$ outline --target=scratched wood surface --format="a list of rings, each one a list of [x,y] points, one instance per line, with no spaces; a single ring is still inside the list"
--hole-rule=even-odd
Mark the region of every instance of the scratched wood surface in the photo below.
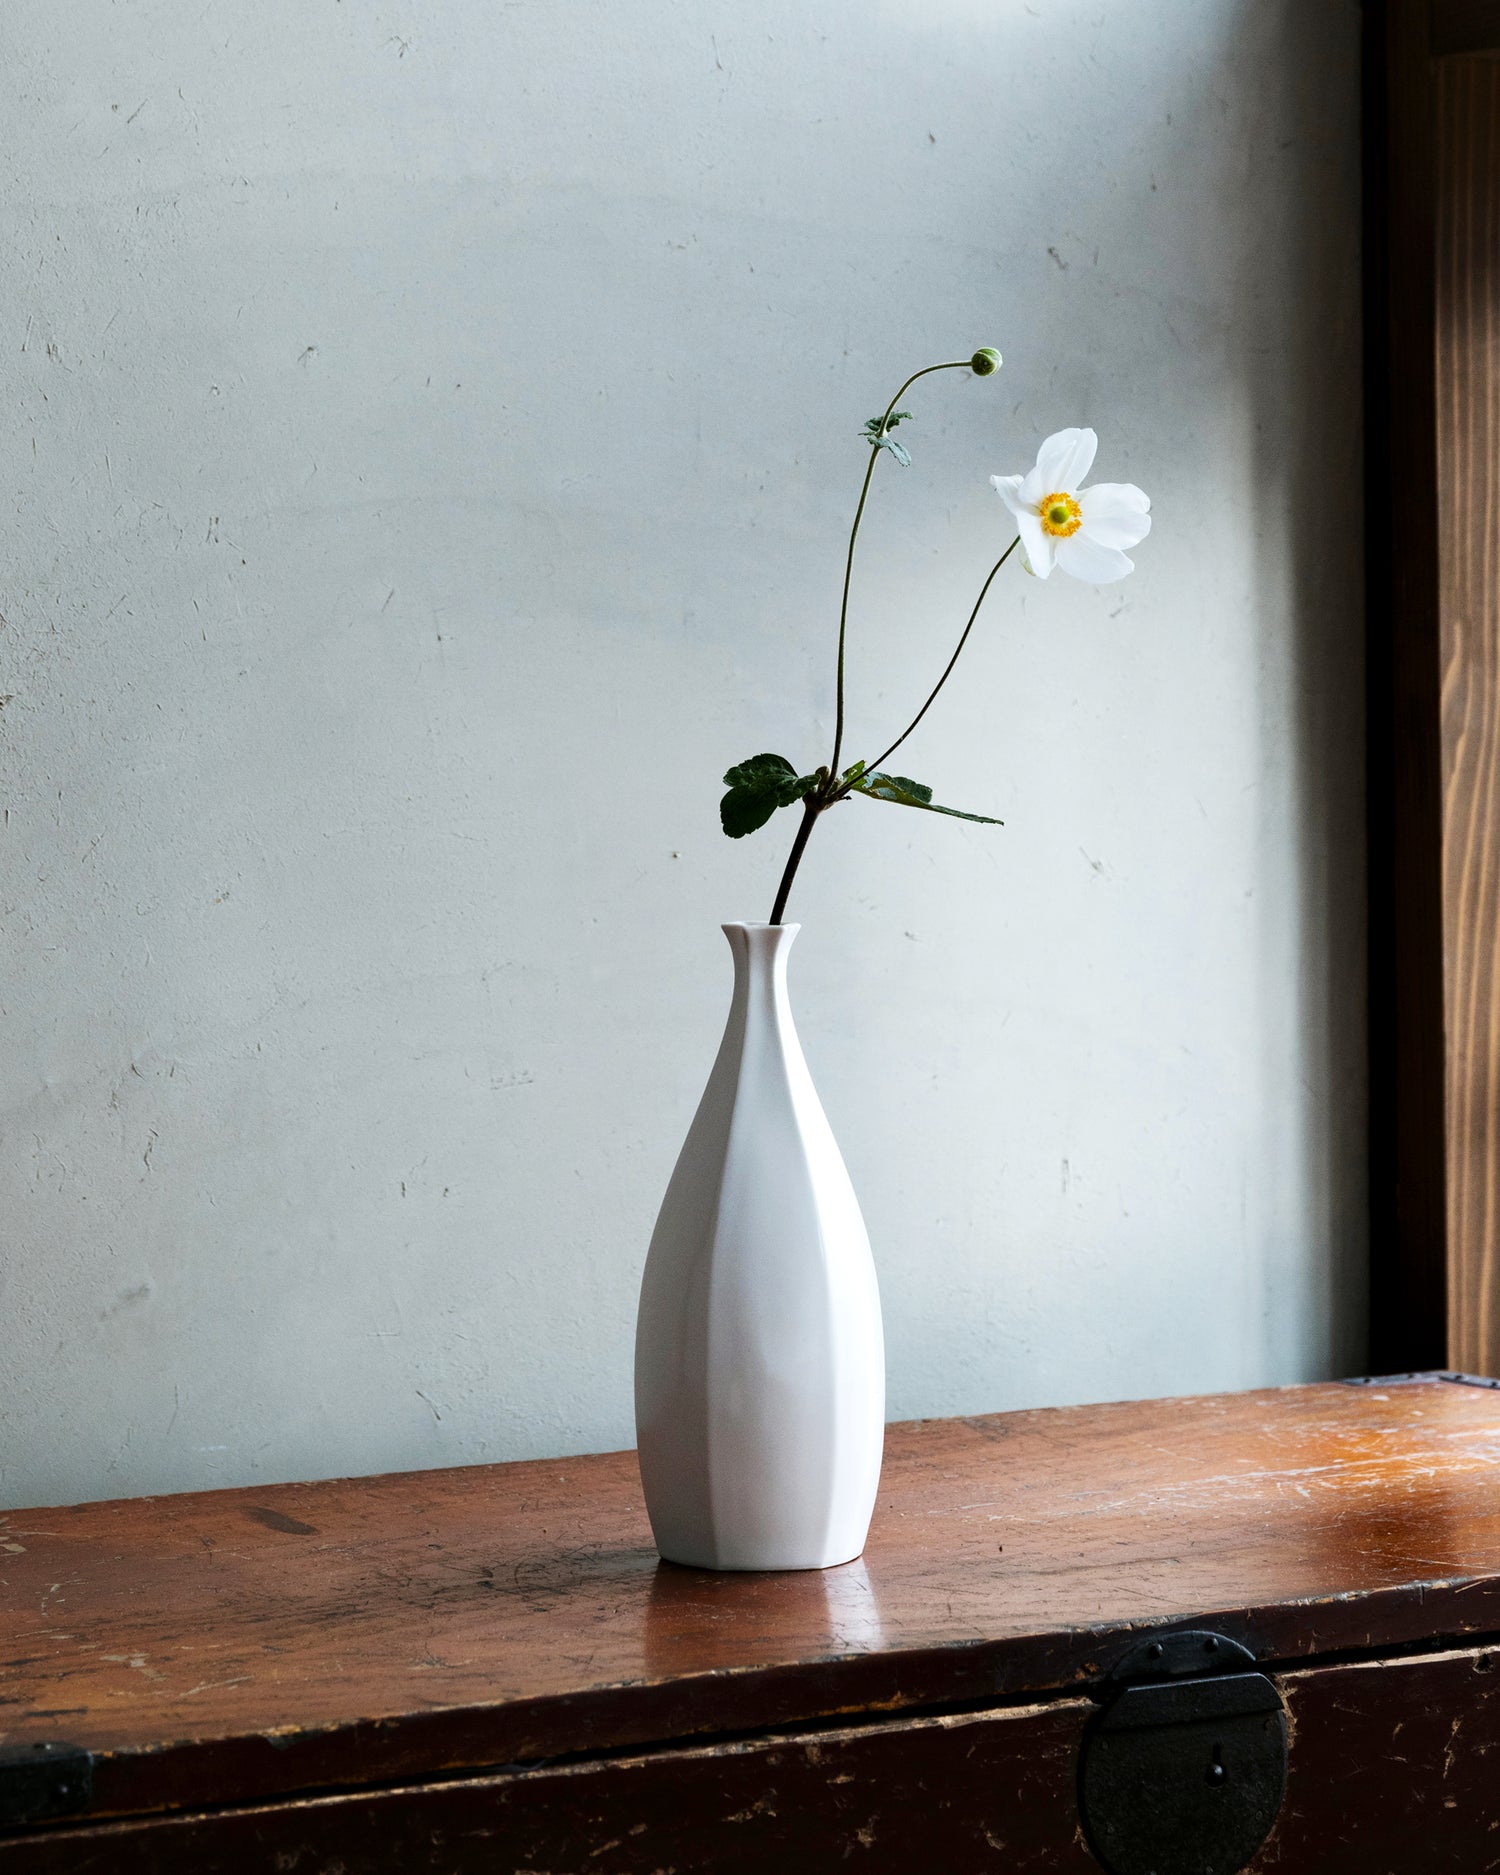
[[[631,1453],[11,1513],[0,1528],[0,1745],[59,1738],[96,1751],[96,1812],[110,1814],[370,1783],[837,1716],[1076,1689],[1110,1664],[1139,1626],[1205,1619],[1275,1660],[1500,1632],[1500,1392],[1431,1379],[1033,1412],[894,1427],[871,1541],[860,1562],[822,1573],[722,1577],[656,1563]]]
[[[0,1856],[5,1875],[239,1875],[282,1868],[303,1875],[399,1870],[401,1875],[671,1875],[825,1875],[853,1857],[861,1875],[944,1875],[991,1868],[1021,1875],[1098,1875],[1099,1866],[1081,1843],[1074,1792],[1078,1746],[1091,1702],[1070,1699],[1017,1711],[910,1720],[792,1737],[731,1743],[445,1783],[40,1835]]]
[[[1448,1288],[1450,1361],[1473,1372],[1500,1374],[1500,59],[1443,60],[1437,78],[1437,352],[1444,785],[1443,847],[1447,1053]]]
[[[861,1726],[584,1761],[564,1766],[40,1833],[0,1849],[5,1875],[237,1875],[272,1869],[319,1875],[391,1869],[406,1875],[496,1875],[505,1870],[571,1875],[821,1875],[853,1858],[864,1875],[995,1870],[998,1875],[1098,1875],[1080,1830],[1075,1794],[1079,1750],[1094,1706],[1086,1699],[1063,1697],[1042,1705],[873,1722]],[[1500,1751],[1500,1655],[1471,1648],[1412,1658],[1300,1668],[1279,1677],[1293,1734],[1286,1799],[1271,1836],[1250,1867],[1258,1875],[1479,1875],[1500,1865],[1493,1766]]]

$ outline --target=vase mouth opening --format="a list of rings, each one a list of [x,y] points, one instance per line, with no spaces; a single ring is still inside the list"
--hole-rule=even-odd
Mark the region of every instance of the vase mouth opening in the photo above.
[[[727,921],[720,927],[727,932],[733,930],[756,931],[781,931],[796,932],[802,928],[799,922],[772,923],[763,921]]]

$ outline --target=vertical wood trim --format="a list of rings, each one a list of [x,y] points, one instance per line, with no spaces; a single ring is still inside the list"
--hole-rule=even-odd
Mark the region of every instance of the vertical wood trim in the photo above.
[[[1500,1371],[1500,824],[1500,61],[1455,58],[1440,65],[1437,83],[1437,439],[1441,564],[1442,735],[1444,772],[1444,899],[1447,1048],[1448,1360],[1460,1369],[1492,1375]]]
[[[1500,0],[1434,0],[1432,28],[1432,50],[1439,56],[1462,53],[1500,53]]]
[[[1427,1368],[1447,1360],[1441,752],[1437,529],[1430,522],[1435,485],[1433,77],[1430,0],[1371,0],[1365,11],[1365,200],[1370,976],[1371,1358],[1375,1371]]]

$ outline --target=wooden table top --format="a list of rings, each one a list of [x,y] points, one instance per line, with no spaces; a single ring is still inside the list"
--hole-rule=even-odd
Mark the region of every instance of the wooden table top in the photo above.
[[[862,1559],[829,1572],[721,1576],[657,1563],[631,1453],[101,1503],[0,1516],[0,1748],[50,1737],[95,1750],[97,1810],[143,1810],[213,1796],[220,1801],[811,1719],[1075,1687],[1109,1666],[1140,1626],[1208,1622],[1277,1660],[1500,1632],[1500,1392],[1429,1377],[893,1425],[874,1528]]]

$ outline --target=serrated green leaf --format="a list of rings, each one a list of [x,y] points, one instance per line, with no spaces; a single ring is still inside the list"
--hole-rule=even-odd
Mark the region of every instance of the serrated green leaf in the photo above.
[[[733,788],[721,798],[720,815],[723,831],[729,838],[741,838],[757,830],[766,823],[783,803],[771,789]]]
[[[854,790],[874,799],[921,809],[984,824],[1003,825],[1001,820],[939,805],[932,801],[930,788],[905,777],[875,773],[853,782]]]
[[[875,779],[905,793],[915,797],[923,806],[930,806],[932,799],[932,788],[906,777],[891,775],[878,775]]]
[[[729,770],[724,778],[729,788],[720,803],[721,824],[728,837],[739,838],[758,829],[780,808],[801,800],[821,783],[821,773],[799,776],[785,757],[768,753],[753,757]]]
[[[888,450],[902,467],[909,467],[911,463],[911,456],[904,446],[879,429],[879,419],[872,419],[867,425],[863,437],[873,448]]]
[[[749,758],[727,771],[722,779],[728,788],[745,787],[756,788],[780,783],[789,778],[795,778],[797,772],[786,758],[772,753],[765,753]]]

